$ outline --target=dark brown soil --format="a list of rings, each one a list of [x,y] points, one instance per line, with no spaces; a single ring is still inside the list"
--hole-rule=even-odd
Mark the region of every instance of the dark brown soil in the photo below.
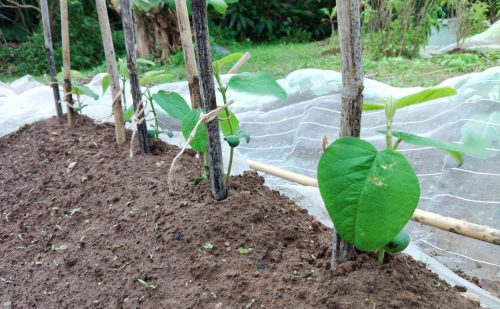
[[[138,155],[130,160],[128,145],[119,147],[114,144],[113,128],[108,125],[97,126],[83,118],[76,129],[68,130],[63,121],[49,119],[23,128],[19,131],[0,139],[0,305],[11,301],[11,308],[347,308],[471,308],[477,307],[408,256],[400,255],[379,266],[372,255],[358,254],[355,260],[336,270],[329,269],[331,231],[319,223],[287,198],[263,186],[263,179],[253,172],[231,179],[230,198],[219,203],[211,199],[207,183],[195,187],[191,182],[198,174],[201,166],[192,156],[186,155],[180,161],[176,181],[178,187],[173,195],[168,192],[166,176],[170,162],[178,150],[171,146],[156,147],[158,155]]]

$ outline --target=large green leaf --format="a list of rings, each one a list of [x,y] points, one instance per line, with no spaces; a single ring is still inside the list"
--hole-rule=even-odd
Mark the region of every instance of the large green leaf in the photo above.
[[[320,160],[318,167],[318,181],[320,192],[336,230],[344,240],[355,245],[358,249],[367,251],[379,249],[383,247],[396,237],[410,219],[419,201],[420,189],[417,177],[413,169],[404,156],[391,149],[386,149],[380,152],[368,142],[352,137],[346,137],[335,141],[326,150]]]
[[[161,90],[154,94],[153,93],[153,98],[156,103],[168,114],[172,117],[179,120],[183,120],[186,116],[191,110],[189,106],[182,96],[175,92],[169,92]]]
[[[457,161],[459,165],[462,165],[464,160],[462,153],[467,151],[466,147],[462,145],[443,142],[427,138],[404,132],[394,131],[391,134],[395,137],[407,143],[422,146],[430,147],[434,147],[442,150],[448,153]]]
[[[243,92],[260,95],[269,95],[274,96],[281,99],[286,99],[287,95],[286,91],[277,83],[271,75],[265,72],[256,72],[252,73],[241,73],[234,76],[230,79],[227,85],[228,88],[238,91]]]
[[[445,87],[441,88],[437,88],[427,89],[414,94],[409,95],[396,100],[396,108],[402,108],[407,106],[419,104],[445,97],[451,96],[457,94],[456,90],[450,87]],[[377,110],[381,110],[385,109],[384,104],[370,103],[365,102],[363,105],[363,111]]]
[[[220,128],[224,136],[235,134],[240,131],[240,126],[239,121],[235,115],[234,113],[230,112],[229,111],[230,117],[227,116],[226,110],[222,110],[219,114],[219,120]]]
[[[89,88],[86,86],[78,84],[73,84],[72,87],[72,92],[77,95],[79,96],[84,95],[93,98],[94,100],[98,100],[99,96]]]
[[[190,111],[184,118],[182,122],[181,128],[184,138],[187,140],[192,131],[196,125],[198,121],[200,116],[203,112],[203,110],[199,108]],[[198,129],[193,139],[190,144],[191,147],[198,152],[205,152],[206,148],[206,128],[204,124],[201,124]]]

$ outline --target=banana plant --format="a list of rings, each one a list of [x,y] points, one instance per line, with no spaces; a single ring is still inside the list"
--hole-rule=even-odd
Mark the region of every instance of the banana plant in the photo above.
[[[250,143],[250,134],[240,129],[240,124],[235,114],[231,112],[228,106],[227,91],[230,89],[236,91],[258,95],[269,95],[281,99],[287,99],[287,92],[278,84],[270,74],[264,72],[244,73],[240,73],[232,76],[226,84],[222,83],[221,75],[223,71],[228,65],[238,61],[244,55],[240,53],[229,55],[212,63],[217,84],[218,90],[221,93],[222,99],[220,106],[225,106],[219,114],[219,125],[221,132],[230,148],[230,156],[225,181],[228,182],[231,172],[234,155],[234,149],[240,145],[241,139]],[[181,129],[184,136],[187,140],[203,112],[201,108],[191,110],[186,101],[178,93],[161,91],[153,96],[155,102],[165,110],[170,116],[181,121]],[[206,150],[206,129],[203,124],[198,129],[190,143],[191,148],[203,155]],[[207,175],[207,171],[205,168],[201,177],[197,181],[203,180]]]
[[[472,154],[477,153],[470,144],[459,145],[438,141],[404,132],[392,131],[392,125],[397,109],[431,100],[457,94],[452,87],[426,90],[397,100],[389,100],[382,104],[364,103],[364,110],[384,109],[386,117],[386,129],[380,132],[386,135],[386,148],[380,151],[367,141],[353,137],[346,137],[335,140],[325,151],[318,164],[318,182],[320,193],[337,232],[344,240],[362,251],[378,251],[379,263],[383,263],[385,253],[399,253],[409,245],[409,236],[402,230],[416,209],[420,196],[420,186],[415,171],[407,160],[397,149],[401,142],[438,148],[449,153],[461,166],[463,162],[463,153]]]

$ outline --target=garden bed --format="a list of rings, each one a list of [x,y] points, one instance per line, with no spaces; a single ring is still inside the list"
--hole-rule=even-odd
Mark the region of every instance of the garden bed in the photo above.
[[[329,270],[332,231],[322,225],[287,198],[265,187],[261,177],[251,172],[231,179],[228,199],[220,203],[213,200],[207,183],[196,186],[191,182],[200,172],[199,161],[187,154],[179,161],[175,193],[169,193],[166,178],[169,165],[178,151],[175,147],[162,144],[156,147],[155,155],[137,155],[130,160],[128,146],[115,146],[114,129],[109,125],[94,125],[88,118],[80,118],[76,129],[68,130],[65,121],[53,118],[23,127],[17,132],[0,138],[0,214],[0,304],[9,304],[13,308],[245,308],[475,308],[479,306],[459,295],[460,287],[453,288],[405,254],[390,259],[381,267],[372,254],[357,254],[356,259],[335,270]]]

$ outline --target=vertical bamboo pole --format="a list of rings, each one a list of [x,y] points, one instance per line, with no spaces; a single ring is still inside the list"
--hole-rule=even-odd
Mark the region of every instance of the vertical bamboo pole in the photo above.
[[[112,96],[113,100],[112,107],[115,123],[115,136],[117,144],[120,145],[126,142],[126,138],[125,131],[121,98],[121,93],[120,89],[118,71],[115,54],[111,33],[111,29],[108,16],[105,0],[96,0],[96,5],[100,27],[107,67],[109,77]]]
[[[360,5],[358,0],[338,0],[337,5],[339,35],[342,69],[342,80],[343,84],[342,97],[340,137],[351,136],[359,136],[360,132],[363,96],[362,97],[363,85],[362,49],[361,42]],[[332,260],[332,268],[351,259],[355,248],[341,239],[339,235],[335,233]]]
[[[139,121],[136,121],[137,130],[140,148],[143,153],[150,153],[150,148],[148,142],[147,128],[146,121],[143,109],[142,96],[137,72],[136,57],[135,39],[131,0],[122,0],[121,5],[121,11],[123,28],[125,40],[127,59],[127,64],[129,72],[129,77],[134,109],[138,114],[137,116]]]
[[[198,63],[200,78],[201,101],[205,114],[217,108],[212,63],[209,40],[208,23],[206,12],[206,4],[205,0],[191,0],[194,29],[197,47]],[[217,118],[206,124],[207,130],[207,160],[209,165],[211,186],[213,197],[217,200],[224,200],[227,196],[227,190],[224,181],[224,176],[221,145],[218,118]]]
[[[46,54],[50,72],[51,86],[53,90],[53,94],[56,111],[58,118],[63,116],[58,82],[56,77],[57,71],[54,56],[50,23],[49,11],[48,7],[47,0],[41,0],[40,3],[44,33],[44,37]]]
[[[76,113],[73,108],[72,89],[71,81],[70,52],[69,30],[68,17],[68,9],[67,0],[60,0],[61,22],[62,45],[63,59],[64,88],[64,92],[67,112],[67,116],[68,122],[69,127],[74,127],[76,119]]]
[[[185,0],[175,0],[177,17],[179,26],[182,47],[186,68],[188,75],[188,79],[191,101],[191,108],[196,108],[201,107],[199,83],[198,73],[194,50],[191,29],[187,7]]]

